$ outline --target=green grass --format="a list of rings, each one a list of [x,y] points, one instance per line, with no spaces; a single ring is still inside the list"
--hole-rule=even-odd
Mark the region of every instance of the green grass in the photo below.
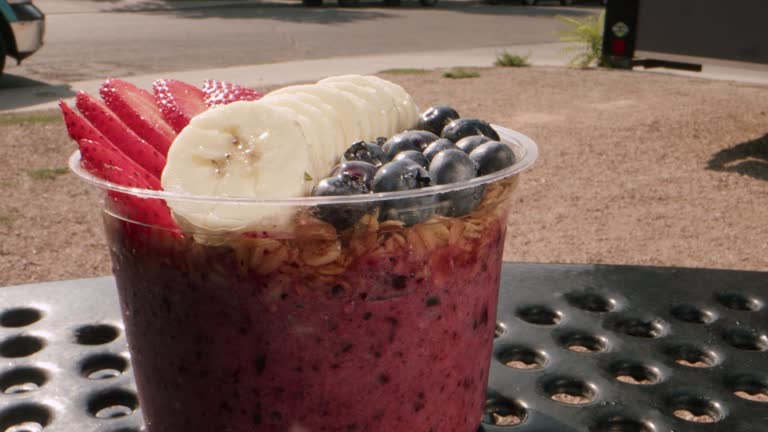
[[[383,73],[401,75],[411,75],[424,74],[430,71],[425,69],[413,68],[394,68],[392,69],[387,69],[380,72]]]
[[[8,226],[12,225],[15,220],[15,219],[9,216],[5,215],[0,215],[0,226]]]
[[[17,182],[15,182],[17,181],[12,179],[10,180],[0,180],[0,188],[3,188],[15,186]]]
[[[506,67],[525,67],[531,65],[528,61],[530,54],[523,56],[516,54],[509,53],[506,50],[501,53],[497,55],[496,60],[494,64],[497,66]]]
[[[50,123],[62,121],[61,114],[55,113],[31,113],[27,114],[10,114],[0,115],[0,126],[27,124],[33,124]]]
[[[65,167],[58,167],[56,168],[45,168],[33,170],[28,171],[27,174],[32,178],[36,180],[54,180],[58,177],[66,174],[70,171]]]
[[[443,73],[443,77],[452,79],[456,79],[475,78],[480,77],[480,73],[478,71],[469,69],[461,68],[454,68],[454,69],[447,71]]]

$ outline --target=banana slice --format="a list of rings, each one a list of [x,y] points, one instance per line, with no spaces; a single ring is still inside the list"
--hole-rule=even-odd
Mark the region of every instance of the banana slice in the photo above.
[[[355,95],[366,101],[366,106],[370,114],[369,118],[372,124],[370,139],[374,139],[380,136],[389,137],[397,127],[399,114],[393,102],[392,97],[380,93],[365,80],[358,80],[363,76],[348,76],[340,79],[329,79],[321,80],[318,84],[332,86]]]
[[[398,133],[406,130],[415,128],[418,122],[420,111],[410,95],[401,86],[373,75],[369,75],[364,77],[373,82],[375,82],[388,89],[395,100],[396,106],[400,114],[400,121],[398,129],[393,133]]]
[[[371,79],[377,77],[357,75],[344,75],[327,78],[319,82],[343,82],[350,83],[364,88],[370,93],[378,97],[378,106],[380,107],[382,116],[387,116],[389,123],[389,127],[385,134],[381,135],[388,137],[402,130],[405,124],[409,123],[404,110],[400,109],[400,102],[390,87],[382,84],[381,79],[377,80]]]
[[[318,179],[324,174],[316,173],[311,158],[311,148],[301,122],[294,111],[262,102],[237,102],[209,110],[193,118],[189,125],[177,136],[169,150],[168,160],[161,179],[163,189],[171,193],[223,197],[297,197],[307,195],[312,186],[305,180],[305,172]],[[213,231],[290,230],[296,208],[255,204],[234,204],[178,199],[169,199],[168,204],[181,227],[197,231],[204,230]]]
[[[311,157],[314,166],[312,172],[319,173],[322,179],[327,173],[327,167],[334,163],[335,131],[329,120],[322,111],[301,101],[296,95],[288,94],[271,94],[264,97],[264,103],[288,109],[297,114],[297,119],[301,124],[310,145]],[[315,184],[320,179],[313,176]]]

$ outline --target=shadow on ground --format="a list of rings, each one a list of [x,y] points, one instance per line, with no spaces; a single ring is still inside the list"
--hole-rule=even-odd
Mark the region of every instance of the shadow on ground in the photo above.
[[[17,109],[74,96],[75,93],[68,84],[57,84],[53,85],[45,82],[11,74],[0,75],[0,111]]]
[[[768,181],[768,133],[759,138],[742,143],[736,145],[727,149],[722,150],[715,154],[708,162],[707,169],[724,172],[734,172],[761,180]]]
[[[320,24],[335,24],[389,18],[399,11],[413,11],[426,9],[415,0],[403,0],[400,7],[385,7],[382,1],[370,0],[360,0],[360,4],[354,7],[339,8],[336,0],[325,0],[323,7],[304,7],[299,0],[294,4],[287,3],[227,4],[218,5],[208,4],[197,7],[192,3],[187,3],[182,7],[176,6],[177,2],[170,0],[159,2],[149,0],[124,6],[116,6],[108,11],[113,12],[158,12],[172,14],[178,17],[194,19],[217,18],[262,18],[295,22],[308,22]],[[451,1],[439,3],[433,9],[462,13],[500,16],[498,15],[541,17],[553,17],[558,15],[577,16],[595,15],[600,10],[590,5],[565,8],[555,5],[551,7],[531,7],[523,6],[516,2],[492,5],[479,1],[462,2]]]

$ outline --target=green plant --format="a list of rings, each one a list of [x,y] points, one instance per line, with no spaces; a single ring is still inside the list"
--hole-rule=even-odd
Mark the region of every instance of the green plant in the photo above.
[[[524,56],[512,54],[505,50],[501,53],[497,55],[496,60],[494,64],[497,66],[508,67],[523,67],[531,65],[528,61],[530,53]]]
[[[389,69],[381,71],[381,73],[397,74],[402,75],[419,74],[423,74],[429,72],[425,69],[413,68],[392,68],[394,69]]]
[[[573,42],[577,44],[562,49],[562,53],[571,53],[575,51],[580,51],[567,63],[572,67],[585,68],[593,65],[600,66],[608,66],[603,62],[602,55],[603,31],[605,14],[603,10],[599,16],[590,16],[580,19],[574,17],[556,16],[557,19],[571,28],[558,32],[561,42]]]
[[[0,215],[0,225],[7,226],[8,226],[12,225],[15,220],[13,217],[5,215]]]
[[[64,167],[59,167],[55,168],[47,168],[31,170],[26,173],[32,178],[36,180],[53,180],[60,176],[68,173],[68,168]]]
[[[57,122],[62,120],[62,116],[57,113],[39,113],[35,114],[8,114],[0,116],[0,126],[27,124],[33,124]]]
[[[454,79],[475,78],[480,77],[480,73],[475,70],[466,69],[462,68],[454,68],[450,70],[443,73],[443,77],[448,78]]]

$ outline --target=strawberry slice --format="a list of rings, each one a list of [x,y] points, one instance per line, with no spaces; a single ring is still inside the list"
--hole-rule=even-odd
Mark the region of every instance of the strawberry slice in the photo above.
[[[169,147],[177,135],[164,119],[162,114],[156,105],[154,97],[151,93],[132,84],[122,80],[110,78],[105,81],[100,89],[100,95],[110,109],[130,128],[140,137],[156,149],[162,155],[166,157]]]
[[[98,142],[82,138],[79,142],[82,166],[92,174],[107,181],[125,186],[146,189],[160,189],[159,183],[155,184],[143,178],[137,167],[131,165],[132,161],[115,148],[102,142]],[[160,199],[144,198],[129,194],[110,190],[108,194],[120,215],[137,222],[173,229],[177,228],[164,201]]]
[[[127,156],[140,165],[159,180],[166,162],[165,157],[137,135],[124,123],[103,103],[84,92],[80,91],[76,97],[76,105],[85,118],[111,142]]]
[[[160,184],[158,179],[119,150],[105,137],[84,118],[71,109],[65,102],[59,100],[59,106],[62,112],[67,130],[70,137],[78,143],[86,140],[100,144],[104,151],[94,154],[103,155],[96,165],[101,166],[106,165],[113,166],[141,180],[150,189],[161,190]],[[124,183],[118,183],[125,186],[140,187]]]
[[[162,79],[154,82],[153,87],[155,99],[165,119],[177,133],[181,132],[189,123],[193,117],[207,110],[204,98],[204,94],[202,90],[189,84],[177,80],[169,79]]]
[[[206,80],[203,87],[203,91],[205,95],[205,103],[210,108],[238,101],[251,101],[260,99],[264,95],[255,90],[231,83],[217,80]]]
[[[87,170],[98,177],[123,186],[155,190],[162,190],[161,184],[158,179],[153,176],[142,167],[128,157],[108,141],[100,141],[83,138],[77,141],[81,152],[81,165]]]

